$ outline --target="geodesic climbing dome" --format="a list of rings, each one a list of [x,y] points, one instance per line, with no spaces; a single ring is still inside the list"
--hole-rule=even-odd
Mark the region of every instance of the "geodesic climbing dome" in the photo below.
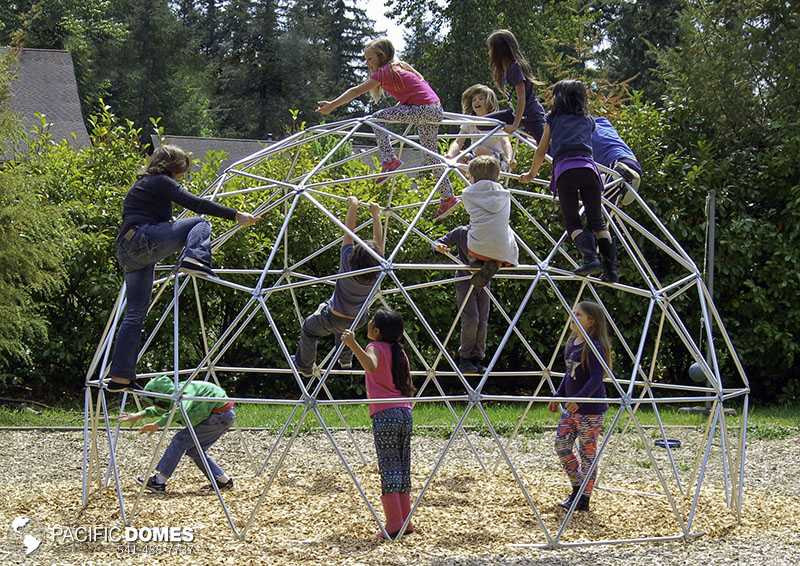
[[[223,230],[213,242],[218,278],[188,276],[167,265],[158,265],[147,335],[140,353],[140,379],[170,371],[177,387],[173,400],[187,400],[177,382],[195,379],[265,385],[282,390],[281,398],[235,397],[237,404],[285,406],[289,416],[267,446],[254,446],[239,434],[252,469],[255,498],[235,517],[213,480],[213,487],[231,530],[242,539],[258,522],[266,497],[309,416],[315,420],[372,519],[382,525],[381,516],[359,470],[374,469],[374,456],[358,446],[341,406],[367,404],[365,399],[343,398],[335,385],[361,381],[362,371],[339,369],[340,344],[320,353],[312,378],[301,377],[291,361],[302,320],[329,296],[337,279],[375,272],[373,292],[353,324],[365,321],[371,308],[386,305],[403,313],[417,394],[413,399],[417,406],[437,402],[447,407],[453,429],[433,458],[412,458],[415,474],[425,480],[414,486],[412,515],[425,510],[425,497],[455,445],[462,447],[482,472],[507,474],[536,527],[519,543],[547,547],[593,543],[688,540],[699,534],[695,526],[701,495],[711,489],[719,506],[711,512],[739,517],[742,509],[749,386],[743,369],[699,269],[641,196],[623,209],[619,197],[630,188],[616,172],[600,167],[605,176],[604,213],[619,247],[623,278],[617,285],[572,274],[575,263],[547,180],[537,179],[532,190],[517,183],[518,175],[503,173],[501,180],[512,191],[512,223],[520,249],[520,266],[500,269],[489,291],[492,325],[488,341],[486,371],[480,376],[463,375],[451,352],[457,347],[459,322],[466,302],[455,304],[454,285],[468,269],[453,255],[439,256],[430,250],[435,238],[467,219],[463,211],[447,219],[443,228],[431,221],[445,177],[459,193],[467,183],[459,163],[421,147],[415,134],[367,116],[310,127],[229,166],[204,193],[205,197],[263,216],[257,228]],[[563,372],[561,357],[574,305],[587,298],[601,305],[610,324],[616,359],[606,370],[607,399],[557,399],[610,404],[595,464],[599,472],[596,490],[648,499],[647,513],[661,513],[674,530],[588,540],[569,531],[576,509],[556,516],[542,511],[537,470],[515,464],[522,439],[519,433],[532,406],[551,401]],[[135,489],[132,508],[125,498],[119,463],[124,435],[110,415],[110,398],[104,386],[117,325],[126,306],[122,287],[86,377],[83,465],[83,503],[113,482],[122,523],[135,522],[143,487]],[[387,251],[377,267],[338,274],[345,201],[349,194],[381,204]],[[661,413],[679,405],[708,404],[708,417],[691,447],[675,448]],[[376,186],[374,130],[387,132],[405,165]],[[442,128],[454,132],[464,123],[488,127],[480,138],[466,141],[460,158],[491,135],[502,135],[503,123],[447,112]],[[632,441],[640,452],[640,472],[624,478],[603,471],[628,452]],[[492,421],[487,407],[498,404],[519,407],[519,420],[512,429]],[[169,433],[165,427],[140,469],[143,477],[151,475]],[[668,373],[681,361],[694,362],[706,383]],[[520,163],[536,144],[517,132],[512,137]],[[371,219],[361,222],[350,235],[361,244],[372,230]],[[238,343],[265,352],[262,358],[243,360]],[[122,394],[120,412],[140,398],[159,394]],[[732,404],[741,412],[734,427],[726,408]],[[622,317],[639,323],[622,328],[614,321]],[[440,132],[440,139],[451,140],[465,135]],[[645,428],[640,417],[645,413],[656,425]],[[477,418],[481,431],[466,428],[466,423]],[[174,402],[169,421],[184,407]],[[489,436],[491,451],[475,435]]]

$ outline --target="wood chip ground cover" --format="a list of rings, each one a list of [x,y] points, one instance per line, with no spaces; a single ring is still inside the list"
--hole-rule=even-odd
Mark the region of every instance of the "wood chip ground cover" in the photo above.
[[[10,526],[15,517],[29,517],[30,522],[19,534],[9,531],[0,544],[0,559],[5,563],[24,562],[21,533],[31,533],[43,542],[27,563],[79,564],[83,563],[292,564],[334,563],[339,564],[611,564],[623,560],[633,564],[800,564],[800,504],[794,475],[798,468],[797,437],[775,440],[752,440],[748,448],[747,487],[742,523],[725,507],[721,480],[723,468],[718,447],[713,450],[693,530],[705,533],[694,542],[572,548],[541,550],[515,545],[546,542],[536,519],[491,437],[470,435],[470,443],[483,460],[484,472],[463,436],[456,441],[429,488],[413,520],[418,532],[397,543],[380,543],[372,539],[378,527],[326,437],[320,433],[298,436],[243,541],[234,540],[215,495],[205,489],[204,478],[188,459],[184,461],[170,481],[167,497],[142,496],[134,525],[192,527],[195,541],[180,547],[180,558],[169,545],[139,547],[133,556],[117,544],[70,543],[52,538],[52,528],[116,524],[120,518],[113,488],[95,494],[86,510],[80,511],[80,480],[81,434],[72,432],[5,432],[0,448],[4,489],[0,494],[0,524]],[[654,465],[637,434],[615,435],[603,460],[591,513],[577,514],[561,538],[564,542],[678,534],[678,525],[655,469],[662,471],[680,509],[688,509],[688,500],[680,496],[665,450],[654,451]],[[236,524],[243,526],[255,508],[273,465],[260,478],[254,475],[276,437],[268,432],[231,432],[211,452],[236,482],[235,490],[223,494]],[[552,448],[551,431],[512,441],[507,449],[548,531],[555,533],[564,514],[556,505],[566,494],[567,484]],[[380,488],[371,436],[363,432],[333,434],[366,494],[380,515]],[[133,509],[137,488],[134,479],[146,465],[157,438],[125,433],[119,445],[120,467],[128,511]],[[416,436],[412,447],[414,496],[420,491],[447,439]],[[676,431],[684,446],[675,453],[675,468],[682,483],[688,483],[701,435],[695,431]],[[107,453],[101,439],[100,458]]]

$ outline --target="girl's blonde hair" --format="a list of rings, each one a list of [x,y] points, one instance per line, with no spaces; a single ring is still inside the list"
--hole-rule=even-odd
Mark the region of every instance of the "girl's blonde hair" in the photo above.
[[[505,74],[508,68],[513,62],[517,62],[525,78],[535,84],[541,84],[534,77],[530,65],[521,51],[518,41],[512,32],[506,29],[500,29],[491,33],[487,39],[486,43],[489,50],[489,57],[492,74],[495,84],[501,91],[505,93]]]
[[[613,367],[613,355],[611,349],[611,343],[608,331],[608,327],[605,315],[599,304],[591,301],[583,301],[578,303],[577,308],[584,312],[592,322],[590,328],[585,332],[591,337],[602,345],[605,362],[611,370]],[[587,356],[590,349],[585,343],[581,353],[581,364],[586,368]],[[582,334],[573,330],[570,339],[572,341]]]
[[[179,147],[171,144],[166,144],[156,148],[150,157],[148,163],[143,172],[143,175],[152,175],[163,174],[174,178],[178,174],[186,173],[189,169],[191,165],[191,159],[189,154]]]
[[[412,72],[422,78],[422,75],[411,65],[403,61],[395,60],[395,48],[389,39],[385,38],[379,38],[368,43],[365,47],[365,53],[370,50],[374,52],[378,59],[378,63],[377,68],[369,68],[370,75],[385,65],[390,64],[390,80],[400,88],[402,80],[395,67]],[[374,102],[380,101],[384,94],[382,86],[378,86],[370,90],[371,97]]]
[[[489,108],[489,112],[496,112],[499,108],[499,103],[494,90],[483,84],[476,84],[469,87],[463,92],[461,100],[462,108],[462,113],[470,115],[474,114],[472,107],[472,99],[477,95],[485,95],[486,103]]]

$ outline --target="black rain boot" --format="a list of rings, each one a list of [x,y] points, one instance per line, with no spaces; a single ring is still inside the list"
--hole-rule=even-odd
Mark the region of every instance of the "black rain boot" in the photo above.
[[[602,257],[602,261],[604,272],[600,279],[610,283],[617,283],[619,279],[617,255],[616,247],[613,239],[598,238],[597,242],[600,253]]]
[[[573,271],[576,275],[585,276],[597,274],[603,272],[603,267],[597,256],[595,235],[590,231],[584,230],[575,238],[574,243],[576,247],[581,253],[583,257],[583,264]]]
[[[573,486],[571,494],[563,501],[559,503],[559,506],[567,510],[571,507],[573,501],[577,494],[579,490],[579,486]]]
[[[589,507],[590,497],[589,495],[582,495],[578,501],[576,507],[576,511],[589,511]]]

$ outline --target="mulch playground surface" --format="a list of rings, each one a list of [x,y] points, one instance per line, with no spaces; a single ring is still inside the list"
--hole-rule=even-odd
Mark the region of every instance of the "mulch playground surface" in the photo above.
[[[114,487],[94,494],[85,510],[80,505],[81,432],[4,432],[0,450],[1,472],[5,489],[0,491],[0,523],[9,533],[0,533],[0,559],[3,563],[82,564],[130,563],[243,564],[617,564],[621,559],[631,564],[800,564],[800,497],[797,489],[798,437],[775,440],[750,440],[747,455],[745,502],[741,525],[725,505],[720,451],[714,446],[693,530],[704,534],[690,543],[677,542],[594,546],[545,550],[517,545],[546,542],[536,518],[491,437],[470,434],[471,443],[483,459],[485,472],[462,437],[456,441],[427,491],[413,519],[417,532],[396,543],[375,541],[376,523],[323,433],[301,435],[290,450],[243,541],[234,539],[215,494],[205,489],[205,479],[187,458],[170,481],[167,496],[144,495],[139,501],[133,525],[192,528],[193,540],[188,543],[126,544],[75,541],[52,533],[76,528],[118,524],[119,514]],[[688,512],[690,501],[680,495],[664,450],[654,452],[657,466],[650,459],[638,434],[615,435],[603,460],[591,512],[576,514],[560,540],[565,542],[675,535],[680,529],[655,471],[662,469],[682,512]],[[275,465],[273,461],[260,478],[254,475],[275,438],[270,432],[231,432],[212,448],[212,454],[235,480],[235,489],[223,493],[236,525],[246,524]],[[547,529],[554,536],[565,514],[557,505],[569,489],[552,447],[552,431],[514,440],[508,451]],[[379,480],[370,433],[333,434],[369,498],[381,516]],[[125,433],[119,445],[120,467],[128,514],[133,511],[138,487],[134,480],[146,465],[157,438]],[[447,438],[417,435],[412,446],[414,496],[421,490]],[[683,486],[689,482],[701,434],[688,429],[672,433],[683,441],[675,462]],[[26,533],[42,541],[38,550],[26,559],[22,541]],[[17,516],[31,519],[18,533],[9,528]],[[368,463],[361,463],[356,446],[362,451]],[[100,438],[101,458],[106,451]]]

